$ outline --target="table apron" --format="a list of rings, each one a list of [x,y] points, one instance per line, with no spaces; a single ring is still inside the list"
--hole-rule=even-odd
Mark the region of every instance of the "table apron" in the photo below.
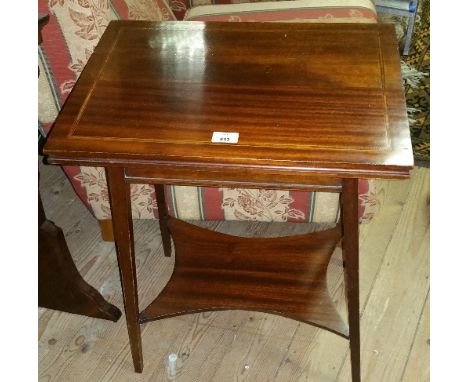
[[[309,191],[342,192],[342,179],[334,177],[320,176],[301,171],[286,171],[266,169],[232,168],[197,168],[185,166],[156,166],[158,167],[125,168],[125,181],[128,183],[145,184],[155,184],[186,185],[213,187],[250,188]]]

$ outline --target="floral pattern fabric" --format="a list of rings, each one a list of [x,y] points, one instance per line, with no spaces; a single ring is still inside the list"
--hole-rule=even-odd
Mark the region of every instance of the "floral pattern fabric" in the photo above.
[[[305,220],[305,216],[304,212],[291,207],[293,200],[290,196],[288,191],[272,190],[242,189],[235,189],[223,188],[223,207],[225,216],[227,220],[241,220],[272,221]]]
[[[340,217],[339,194],[324,192],[305,192],[278,190],[202,187],[182,186],[166,186],[165,191],[169,211],[171,215],[181,219],[192,220],[234,220],[275,222],[306,222],[329,223],[338,221]],[[80,167],[81,171],[74,176],[74,180],[79,182],[86,191],[87,201],[96,218],[101,219],[111,219],[111,212],[104,168],[86,167]],[[134,219],[155,219],[158,215],[154,187],[150,185],[131,184],[132,215]],[[359,184],[359,214],[361,222],[366,222],[371,220],[377,208],[377,203],[374,183],[362,179]]]

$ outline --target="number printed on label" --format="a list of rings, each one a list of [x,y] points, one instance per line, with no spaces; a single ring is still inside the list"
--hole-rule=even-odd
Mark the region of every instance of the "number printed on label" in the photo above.
[[[214,143],[237,143],[239,138],[239,133],[235,132],[213,132],[211,141]]]

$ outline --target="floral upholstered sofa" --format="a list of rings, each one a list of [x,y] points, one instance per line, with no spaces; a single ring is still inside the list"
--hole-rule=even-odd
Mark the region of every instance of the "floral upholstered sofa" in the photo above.
[[[45,136],[52,127],[54,121],[110,20],[117,19],[135,19],[161,21],[191,20],[196,21],[272,21],[295,22],[342,22],[373,23],[378,22],[372,0],[309,0],[245,3],[241,0],[97,0],[96,0],[39,0],[39,13],[50,14],[50,20],[43,30],[43,42],[39,49],[39,127]],[[339,217],[339,195],[335,193],[201,187],[165,186],[170,214],[182,219],[209,220],[244,220],[334,223]],[[101,223],[101,227],[109,227],[110,212],[105,173],[102,168],[65,166],[64,170],[79,197]],[[154,188],[149,185],[131,185],[133,218],[152,219],[157,218],[157,208]],[[368,221],[375,213],[376,203],[373,183],[363,180],[359,184],[361,221]]]

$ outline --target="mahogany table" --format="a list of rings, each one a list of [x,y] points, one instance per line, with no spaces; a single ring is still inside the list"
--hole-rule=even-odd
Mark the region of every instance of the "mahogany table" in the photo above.
[[[358,178],[408,178],[413,161],[404,96],[400,76],[400,61],[393,26],[387,25],[169,22],[115,21],[110,23],[61,112],[44,149],[50,163],[106,167],[111,204],[116,248],[119,263],[128,331],[135,370],[140,373],[143,368],[140,324],[153,320],[207,310],[239,309],[261,311],[286,316],[334,332],[350,341],[353,382],[360,380],[358,207]],[[284,238],[242,238],[209,231],[168,216],[162,184],[266,188],[340,192],[342,217],[337,227],[325,231]],[[155,183],[160,214],[160,226],[165,254],[170,257],[172,236],[176,258],[172,277],[157,298],[140,313],[139,309],[129,187],[130,183]],[[349,325],[338,314],[326,287],[326,271],[332,251],[342,238]]]

